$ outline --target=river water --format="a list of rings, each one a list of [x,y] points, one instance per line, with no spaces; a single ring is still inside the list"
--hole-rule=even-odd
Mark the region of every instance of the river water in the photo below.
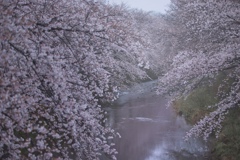
[[[159,96],[154,93],[154,88],[156,81],[151,82],[147,82],[133,87],[127,91],[122,92],[119,99],[115,103],[115,105],[107,108],[106,109],[108,113],[108,125],[121,135],[121,137],[115,137],[114,141],[116,145],[115,146],[118,152],[117,157],[118,160],[203,160],[206,153],[207,155],[207,147],[205,143],[199,139],[192,139],[186,143],[183,138],[190,127],[185,121],[183,117],[177,116],[172,108],[166,106],[167,102],[165,98]]]

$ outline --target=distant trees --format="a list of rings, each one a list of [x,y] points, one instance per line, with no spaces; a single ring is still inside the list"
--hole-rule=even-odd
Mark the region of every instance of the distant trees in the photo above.
[[[143,47],[144,41],[134,30],[127,12],[122,6],[109,6],[100,1],[90,0],[74,0],[70,1],[62,0],[55,1],[37,0],[0,0],[0,51],[0,155],[0,159],[51,159],[55,158],[70,159],[98,159],[100,154],[107,154],[114,160],[116,152],[107,141],[115,133],[110,129],[104,126],[104,114],[99,103],[100,99],[110,101],[114,99],[114,93],[117,85],[124,84],[125,77],[130,77],[130,80],[144,77],[145,73],[137,67],[139,56],[139,52]]]
[[[176,48],[173,46],[174,40],[169,38],[169,34],[165,34],[167,33],[171,30],[173,30],[171,25],[171,27],[168,26],[167,20],[163,14],[152,12],[147,12],[140,10],[135,9],[130,11],[133,16],[134,24],[137,31],[138,32],[143,36],[149,47],[143,51],[146,53],[144,55],[149,63],[148,67],[149,71],[153,72],[156,76],[162,75],[167,70],[168,70],[174,56],[176,55],[174,51],[172,51]]]
[[[166,32],[166,37],[170,38],[175,37],[177,40],[173,42],[173,46],[178,46],[177,50],[177,55],[174,59],[172,65],[172,69],[163,76],[159,81],[158,93],[168,93],[173,97],[186,96],[195,88],[208,82],[211,83],[218,74],[223,72],[227,75],[227,79],[223,80],[223,84],[226,83],[230,84],[229,91],[225,90],[220,86],[219,91],[219,102],[213,106],[211,106],[214,110],[195,125],[187,134],[187,138],[193,135],[198,136],[202,136],[206,139],[213,131],[218,137],[218,134],[221,129],[221,124],[230,109],[235,107],[239,107],[240,97],[240,51],[240,34],[239,30],[240,24],[240,2],[231,0],[229,1],[220,0],[206,1],[202,0],[198,1],[176,0],[172,0],[172,5],[170,10],[166,16],[170,23],[169,27],[174,26],[173,30],[176,33],[170,32]]]

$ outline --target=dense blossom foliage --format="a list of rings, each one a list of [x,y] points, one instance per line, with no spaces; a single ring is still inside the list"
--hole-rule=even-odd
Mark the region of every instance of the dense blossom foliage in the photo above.
[[[65,159],[98,159],[99,155],[104,153],[114,159],[116,152],[108,142],[108,137],[112,137],[114,133],[111,129],[104,127],[104,114],[98,100],[113,100],[115,88],[112,82],[116,79],[118,83],[123,83],[124,78],[128,76],[133,80],[137,77],[144,77],[144,72],[137,67],[138,59],[141,47],[141,39],[131,27],[131,20],[121,6],[109,6],[100,1],[90,0],[60,0],[56,1],[40,0],[0,0],[0,7],[0,51],[0,149],[0,159],[50,159],[54,158]]]
[[[240,97],[240,51],[240,34],[239,30],[240,24],[240,5],[239,1],[230,1],[218,0],[206,1],[202,0],[198,1],[173,0],[172,3],[171,9],[168,14],[168,18],[170,18],[173,24],[179,28],[172,32],[167,33],[171,39],[174,31],[174,36],[178,39],[175,43],[176,46],[180,46],[177,49],[177,55],[174,59],[172,65],[172,69],[159,79],[159,93],[168,93],[173,97],[186,96],[194,89],[209,82],[213,82],[215,77],[220,73],[223,73],[227,75],[227,79],[223,80],[223,83],[227,83],[231,80],[229,92],[219,87],[219,101],[220,102],[211,107],[215,110],[206,116],[195,125],[193,127],[187,134],[186,139],[193,135],[198,136],[203,136],[205,140],[214,131],[217,137],[222,127],[221,123],[222,123],[226,115],[231,108],[239,107]]]
[[[145,12],[141,10],[136,10],[136,9],[131,12],[134,18],[135,26],[136,30],[142,35],[143,35],[146,42],[148,42],[149,47],[146,49],[149,49],[144,52],[148,53],[145,55],[150,65],[149,64],[147,68],[153,72],[154,74],[158,76],[169,70],[173,57],[176,55],[174,51],[176,47],[173,45],[175,38],[170,39],[169,34],[167,34],[169,30],[172,30],[172,25],[170,28],[167,24],[167,22],[168,18],[165,18],[166,15],[158,13],[152,12]]]

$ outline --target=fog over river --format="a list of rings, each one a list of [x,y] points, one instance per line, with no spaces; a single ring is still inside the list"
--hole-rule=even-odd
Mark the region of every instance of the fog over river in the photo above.
[[[113,140],[116,144],[115,148],[119,151],[117,156],[118,160],[203,160],[205,155],[207,154],[207,145],[201,140],[197,139],[193,139],[187,142],[185,142],[183,138],[188,130],[192,127],[185,123],[184,117],[177,116],[173,109],[166,106],[168,100],[154,93],[154,87],[157,81],[152,81],[137,85],[126,91],[122,91],[119,99],[116,101],[114,106],[108,107],[106,109],[108,113],[108,125],[110,126],[121,135],[121,138],[117,137]]]

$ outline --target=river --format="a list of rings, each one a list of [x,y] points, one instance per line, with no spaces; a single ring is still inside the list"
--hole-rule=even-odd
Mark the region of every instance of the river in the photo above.
[[[115,146],[118,152],[117,157],[118,160],[204,160],[204,157],[207,153],[207,146],[201,139],[192,139],[187,142],[183,139],[186,133],[191,127],[185,121],[183,117],[177,116],[173,109],[166,106],[167,101],[164,97],[159,96],[154,93],[154,88],[156,81],[152,81],[137,85],[126,91],[121,92],[120,98],[116,101],[114,106],[108,107],[106,109],[108,113],[108,125],[121,135],[121,138],[116,136],[113,140],[116,145]]]

